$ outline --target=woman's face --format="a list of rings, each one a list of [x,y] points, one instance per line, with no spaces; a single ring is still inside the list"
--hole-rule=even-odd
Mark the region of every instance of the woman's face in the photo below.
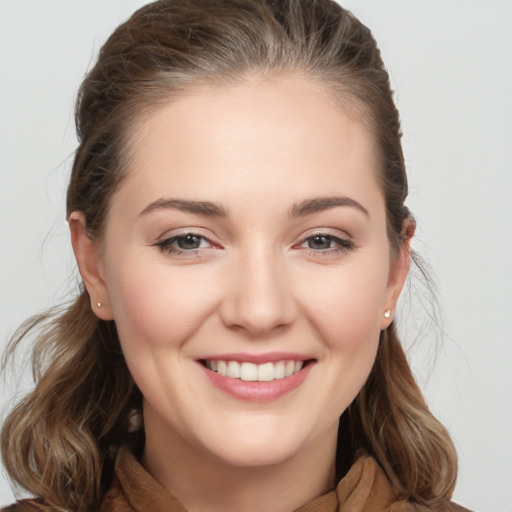
[[[317,449],[335,444],[338,418],[363,386],[375,359],[380,333],[391,321],[383,313],[394,307],[406,274],[406,255],[391,260],[387,237],[384,198],[376,179],[376,158],[371,133],[333,104],[319,87],[305,79],[253,80],[243,85],[214,87],[193,92],[156,110],[136,129],[136,155],[126,178],[112,198],[98,269],[98,282],[89,285],[90,294],[105,304],[98,315],[115,320],[127,364],[145,399],[145,426],[149,443],[164,445],[178,438],[202,456],[213,456],[235,465],[266,465],[292,458],[306,447]]]

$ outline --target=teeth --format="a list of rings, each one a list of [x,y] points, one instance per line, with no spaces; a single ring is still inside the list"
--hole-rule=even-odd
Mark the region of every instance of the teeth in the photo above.
[[[250,382],[260,381],[261,382],[266,382],[290,376],[300,371],[303,367],[304,361],[295,361],[291,360],[283,361],[279,361],[274,363],[270,362],[258,365],[253,363],[246,362],[240,363],[236,361],[208,360],[205,365],[211,370],[221,375]]]
[[[217,371],[220,375],[225,376],[226,376],[227,370],[227,366],[225,362],[223,361],[218,361],[217,364]]]
[[[227,363],[227,367],[226,376],[227,376],[231,378],[240,378],[241,376],[241,368],[239,363],[235,361],[230,361]]]
[[[275,373],[274,366],[273,364],[269,362],[258,366],[258,381],[271,381],[275,379]]]
[[[245,381],[254,381],[258,380],[257,375],[258,377],[258,366],[252,363],[245,362],[240,365],[240,378]]]
[[[285,363],[284,361],[280,361],[274,365],[274,378],[278,379],[286,377],[285,376]]]

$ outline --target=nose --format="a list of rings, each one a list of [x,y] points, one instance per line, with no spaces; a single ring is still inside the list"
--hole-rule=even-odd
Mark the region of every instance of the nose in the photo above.
[[[246,255],[241,255],[230,270],[220,311],[224,324],[230,328],[245,332],[254,337],[262,337],[276,331],[281,330],[292,324],[296,316],[296,305],[293,297],[292,284],[282,258],[269,250],[258,250]]]

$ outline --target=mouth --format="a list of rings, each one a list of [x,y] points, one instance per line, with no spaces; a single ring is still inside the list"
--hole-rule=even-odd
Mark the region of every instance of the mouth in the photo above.
[[[198,360],[206,369],[219,375],[225,377],[232,379],[237,379],[247,382],[269,382],[290,377],[298,373],[306,367],[314,363],[315,359],[301,360],[296,360],[286,359],[273,362],[266,362],[259,364],[248,362],[241,362],[234,360],[206,359]]]

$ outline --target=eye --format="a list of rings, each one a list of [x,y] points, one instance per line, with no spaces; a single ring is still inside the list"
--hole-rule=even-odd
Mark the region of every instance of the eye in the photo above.
[[[162,250],[170,254],[175,253],[179,254],[187,252],[192,253],[198,250],[212,247],[211,242],[205,237],[201,235],[193,233],[184,233],[166,239],[154,244]]]
[[[318,250],[322,250],[331,249],[333,242],[332,237],[321,235],[317,235],[309,238],[305,241],[308,248]]]
[[[330,253],[343,251],[353,249],[353,241],[332,235],[324,234],[317,234],[306,238],[299,247],[311,249],[312,253],[318,252],[319,253]]]

